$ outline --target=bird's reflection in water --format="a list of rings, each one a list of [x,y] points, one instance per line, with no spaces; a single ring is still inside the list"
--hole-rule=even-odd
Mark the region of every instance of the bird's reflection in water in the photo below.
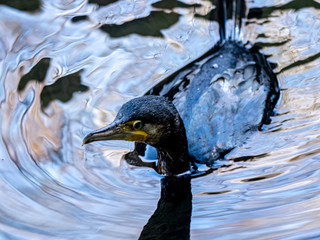
[[[156,211],[154,213],[150,218],[148,222],[144,227],[139,238],[140,240],[153,239],[151,240],[162,239],[168,240],[171,239],[190,239],[190,225],[192,205],[191,180],[190,175],[183,175],[181,176],[170,176],[164,177],[161,181],[161,197],[158,203]]]

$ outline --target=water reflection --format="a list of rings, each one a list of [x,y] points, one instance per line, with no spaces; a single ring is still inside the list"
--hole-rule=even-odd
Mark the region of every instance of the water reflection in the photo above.
[[[294,0],[282,5],[267,6],[256,8],[250,8],[248,15],[248,20],[247,24],[254,24],[258,23],[249,19],[269,19],[273,16],[275,12],[280,11],[286,11],[291,10],[298,11],[305,8],[309,8],[320,9],[320,3],[313,0],[302,1]],[[268,36],[264,33],[257,36],[259,39],[264,38],[268,41],[260,42],[255,42],[254,45],[259,49],[270,47],[274,47],[284,45],[286,45],[291,42],[292,39],[289,38],[283,41],[272,42]],[[306,58],[283,66],[279,73],[283,72],[295,67],[307,64],[319,58],[320,54],[316,53]],[[269,20],[266,20],[260,23],[263,24],[269,23]]]
[[[40,0],[27,0],[29,1],[21,0],[9,0],[11,1],[4,0],[0,0],[0,4],[6,5],[10,7],[25,11],[35,11],[40,10]]]
[[[315,53],[317,54],[312,55],[305,59],[300,60],[286,66],[282,69],[281,70],[280,72],[283,72],[295,67],[296,67],[308,64],[309,63],[314,61],[320,57],[320,53]]]
[[[82,70],[72,74],[70,74],[61,78],[57,79],[55,83],[44,87],[40,95],[41,102],[41,106],[42,108],[46,108],[49,104],[51,102],[55,100],[59,100],[63,102],[67,102],[71,100],[73,93],[78,92],[83,92],[88,91],[88,87],[82,84],[81,83],[81,74]]]
[[[46,108],[50,103],[55,100],[59,100],[63,102],[67,102],[71,100],[73,93],[78,92],[84,92],[88,90],[87,86],[81,84],[81,69],[80,71],[67,75],[56,80],[53,84],[45,86],[42,90],[40,95],[41,105],[42,109]],[[21,78],[18,87],[18,91],[22,91],[30,81],[35,81],[41,83],[43,82],[47,74],[48,68],[49,68],[51,59],[49,58],[43,58],[26,74]]]
[[[88,3],[96,4],[100,6],[106,6],[113,3],[117,2],[119,0],[89,0]]]
[[[74,22],[78,22],[88,20],[88,16],[78,16],[74,17],[71,19],[73,23]]]
[[[168,28],[178,22],[180,15],[176,13],[172,12],[168,13],[161,11],[152,11],[147,17],[143,18],[136,19],[129,22],[124,23],[120,25],[114,25],[106,24],[100,27],[101,30],[108,33],[110,36],[115,38],[127,36],[131,34],[138,34],[144,36],[164,37],[161,31]]]
[[[265,18],[270,18],[273,13],[278,10],[283,10],[281,11],[288,10],[292,10],[297,11],[304,8],[311,8],[320,9],[320,3],[317,2],[313,0],[308,0],[302,1],[298,0],[294,0],[287,3],[286,4],[266,7],[256,8],[251,8],[249,11],[248,15],[248,19],[255,18],[260,18],[258,19]]]
[[[18,87],[18,91],[22,91],[30,81],[32,81],[43,82],[46,76],[48,69],[49,68],[51,59],[49,58],[43,58],[26,74],[21,78]]]
[[[175,12],[174,9],[179,8],[192,8],[196,13],[196,9],[203,6],[199,4],[188,4],[178,1],[160,1],[152,4],[153,7],[157,8],[157,11],[151,11],[147,17],[135,19],[131,21],[120,24],[105,24],[99,28],[107,33],[113,38],[122,37],[132,34],[138,34],[144,36],[164,37],[161,30],[167,29],[177,23],[181,15]],[[195,13],[195,17],[201,18],[212,21],[216,21],[221,22],[226,21],[220,17],[221,11],[217,11],[217,8],[219,8],[219,1],[214,1],[215,8],[204,14]],[[245,4],[243,0],[237,2],[240,7],[237,10],[242,17],[244,17],[246,9]],[[229,1],[227,11],[227,18],[232,20],[233,14],[233,10],[231,1]],[[73,21],[78,21],[81,19],[79,18]],[[239,24],[241,26],[241,19]],[[81,18],[82,21],[84,18]]]
[[[161,180],[161,197],[158,203],[156,210],[142,230],[139,238],[140,240],[155,239],[182,239],[180,240],[190,239],[190,225],[192,205],[191,182],[190,184],[191,179],[190,175],[184,175],[179,177],[166,177]]]
[[[171,0],[161,0],[163,1],[159,1],[152,4],[153,7],[162,9],[173,10],[175,8],[194,8],[201,7],[201,5],[197,3],[190,4],[182,2],[183,1]]]
[[[0,135],[0,239],[137,239],[139,235],[144,236],[143,228],[153,214],[157,215],[156,204],[176,210],[170,202],[159,200],[161,178],[151,169],[130,166],[119,159],[133,146],[121,142],[101,143],[84,151],[80,144],[85,132],[111,122],[120,106],[129,99],[143,94],[175,71],[203,54],[217,42],[219,29],[214,19],[215,8],[210,1],[173,1],[173,9],[155,5],[162,1],[135,1],[135,8],[126,1],[105,1],[105,6],[96,7],[97,1],[73,1],[72,7],[58,8],[56,1],[48,0],[23,12],[8,5],[18,1],[1,1],[0,33],[0,113],[1,130]],[[315,1],[258,1],[248,1],[249,19],[242,32],[244,41],[252,43],[263,42],[262,51],[275,65],[282,93],[271,123],[255,134],[241,147],[227,155],[227,159],[232,163],[229,168],[219,168],[212,173],[192,180],[192,204],[191,225],[187,210],[183,230],[192,239],[269,239],[319,239],[320,203],[320,164],[319,157],[320,119],[319,94],[320,90],[319,47],[319,3]],[[156,10],[178,14],[178,21],[161,31],[162,37],[146,37],[136,34],[130,34],[121,38],[111,37],[99,29],[100,24],[119,24],[145,18]],[[52,100],[43,111],[40,96],[44,87],[54,85],[59,78],[78,72],[80,68],[84,70],[75,77],[76,89],[88,87],[87,91],[68,93],[68,102]],[[27,73],[43,59],[50,67],[39,75]],[[151,228],[157,226],[158,216],[155,221],[150,219]],[[71,22],[79,16],[87,16],[81,21]],[[182,200],[180,204],[190,207],[189,203]],[[187,190],[187,202],[191,196]],[[19,1],[28,4],[33,1]],[[62,5],[69,1],[59,1]]]

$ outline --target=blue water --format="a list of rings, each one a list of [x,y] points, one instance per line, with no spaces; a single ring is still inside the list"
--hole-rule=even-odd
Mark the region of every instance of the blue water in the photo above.
[[[210,49],[219,39],[218,24],[205,18],[214,6],[208,1],[161,1],[111,1],[105,6],[100,6],[92,1],[59,1],[47,0],[25,11],[0,4],[0,120],[1,124],[0,153],[0,239],[137,239],[146,224],[155,211],[160,197],[162,176],[149,169],[130,166],[120,159],[123,154],[133,149],[133,144],[125,142],[99,142],[82,147],[82,139],[86,132],[109,124],[123,103],[132,98],[141,95],[164,78]],[[272,122],[254,135],[243,145],[227,155],[226,160],[230,165],[216,170],[211,174],[191,180],[192,204],[190,239],[320,239],[319,223],[320,219],[320,159],[319,155],[320,137],[320,62],[319,57],[320,1],[247,1],[249,17],[241,30],[240,38],[258,46],[274,65],[281,90],[281,94]],[[249,161],[233,161],[234,158],[253,156]],[[31,71],[40,62],[41,73]]]

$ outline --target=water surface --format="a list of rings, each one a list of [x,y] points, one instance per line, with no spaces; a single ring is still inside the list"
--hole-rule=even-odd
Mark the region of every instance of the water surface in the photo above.
[[[161,210],[173,211],[165,196],[161,196],[161,176],[150,169],[128,166],[120,157],[134,147],[128,142],[98,142],[82,148],[81,143],[85,132],[109,124],[123,103],[132,98],[141,95],[164,78],[210,49],[218,40],[218,25],[208,17],[215,7],[208,1],[185,0],[181,1],[59,1],[31,1],[26,6],[0,5],[0,110],[1,134],[0,143],[0,239],[137,239],[153,214],[151,226],[161,225],[156,211],[158,202]],[[191,190],[188,181],[181,183],[185,188],[177,202],[192,212],[181,212],[187,219],[184,231],[190,231],[191,239],[241,239],[320,239],[319,223],[320,219],[320,159],[319,155],[320,129],[320,79],[319,56],[320,2],[315,0],[305,1],[268,1],[248,1],[248,18],[241,32],[241,39],[261,47],[261,52],[268,56],[278,77],[281,93],[272,122],[254,135],[242,146],[227,155],[228,167],[222,167],[208,175],[191,180]],[[192,220],[188,227],[188,216]]]

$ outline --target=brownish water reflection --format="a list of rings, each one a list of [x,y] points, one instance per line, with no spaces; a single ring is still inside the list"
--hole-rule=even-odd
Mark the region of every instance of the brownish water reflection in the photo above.
[[[152,170],[131,167],[120,161],[122,155],[133,147],[125,142],[98,143],[85,150],[81,147],[82,137],[87,130],[103,126],[112,120],[119,107],[127,100],[144,93],[162,79],[208,50],[218,39],[218,24],[205,20],[213,9],[209,1],[182,1],[167,7],[158,2],[140,1],[133,2],[115,1],[105,6],[79,0],[75,1],[44,1],[34,13],[16,10],[4,5],[0,5],[0,69],[1,73],[0,104],[1,113],[0,176],[0,237],[6,239],[137,239],[155,211],[160,197],[160,177]],[[304,1],[294,8],[289,5],[298,1],[249,1],[250,23],[244,26],[241,37],[262,47],[261,51],[275,64],[282,92],[272,123],[250,138],[245,145],[230,153],[227,159],[251,159],[247,161],[236,161],[226,168],[220,168],[211,174],[192,180],[192,212],[190,230],[191,239],[255,239],[299,239],[318,238],[320,214],[319,197],[319,115],[319,33],[320,25],[318,3],[313,1]],[[156,9],[163,15],[173,15],[177,19],[156,30],[158,37],[127,34],[112,38],[99,28],[105,24],[122,26],[135,20],[148,18]],[[73,75],[71,87],[54,93],[45,103],[41,94],[50,86],[60,87],[60,80]],[[51,59],[45,74],[25,78],[43,59]],[[72,22],[73,17],[88,16],[80,21]]]

